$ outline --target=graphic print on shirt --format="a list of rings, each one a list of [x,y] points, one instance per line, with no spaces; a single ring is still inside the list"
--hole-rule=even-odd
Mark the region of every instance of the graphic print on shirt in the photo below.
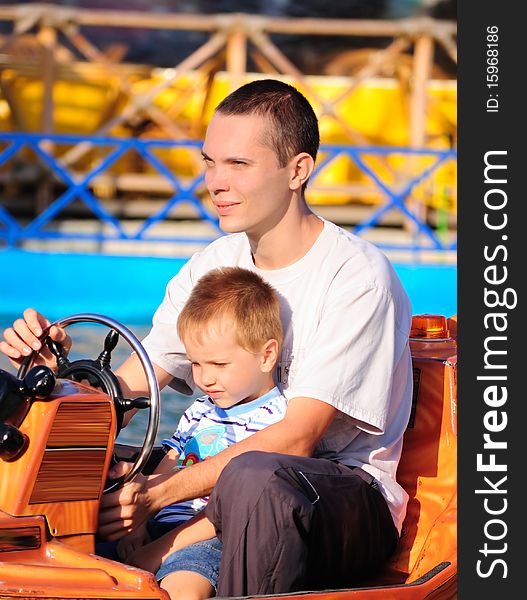
[[[202,461],[209,457],[217,454],[227,447],[224,435],[228,429],[224,425],[218,424],[199,431],[185,445],[179,459],[179,463],[184,466],[189,466]]]

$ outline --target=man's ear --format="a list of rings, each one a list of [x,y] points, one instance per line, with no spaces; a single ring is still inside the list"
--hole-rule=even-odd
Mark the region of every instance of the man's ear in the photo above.
[[[295,191],[300,190],[312,174],[315,165],[312,156],[304,152],[295,156],[291,161],[291,172],[290,189]]]
[[[278,348],[279,348],[277,340],[273,339],[269,339],[263,346],[261,353],[261,368],[262,372],[266,373],[272,371],[277,361],[278,357]]]

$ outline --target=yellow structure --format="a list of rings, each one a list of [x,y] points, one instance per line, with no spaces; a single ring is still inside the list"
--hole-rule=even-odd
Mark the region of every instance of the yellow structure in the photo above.
[[[0,130],[66,134],[174,139],[201,139],[215,106],[235,87],[254,78],[278,77],[298,87],[312,103],[319,119],[322,143],[357,146],[455,149],[457,133],[456,86],[455,79],[431,79],[434,43],[440,45],[455,63],[455,24],[425,19],[394,21],[370,21],[257,18],[249,15],[181,15],[68,9],[47,5],[21,5],[17,7],[0,7],[0,21],[13,20],[15,36],[0,41]],[[211,38],[176,66],[166,69],[119,63],[94,46],[86,32],[99,25],[208,32]],[[286,34],[351,36],[355,35],[394,38],[385,48],[373,50],[357,71],[338,75],[304,75],[276,46],[271,35]],[[323,167],[307,189],[310,203],[343,204],[353,202],[375,204],[386,199],[382,192],[348,155],[342,154]],[[129,188],[140,192],[173,193],[161,174],[135,156],[126,155],[104,176],[116,179],[111,186],[98,186],[109,194],[119,188],[126,174]],[[364,161],[390,189],[401,189],[437,159],[411,156],[395,152],[387,156],[363,156]],[[423,205],[456,212],[456,160],[448,160],[412,191],[412,198]],[[203,168],[198,151],[184,149],[158,150],[154,152],[179,177],[195,178]],[[82,173],[97,164],[104,150],[86,146],[64,148],[57,144],[56,153],[68,169]],[[14,51],[17,40],[23,44],[30,40],[31,50],[24,59]],[[79,60],[60,42],[60,33],[87,60]],[[263,72],[247,72],[248,54]],[[394,77],[381,76],[386,67],[393,67]],[[405,76],[395,68],[399,62],[407,67]]]

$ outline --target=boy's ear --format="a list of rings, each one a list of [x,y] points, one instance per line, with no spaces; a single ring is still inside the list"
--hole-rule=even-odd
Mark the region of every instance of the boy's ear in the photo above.
[[[272,371],[277,361],[278,357],[278,342],[274,339],[269,339],[263,346],[262,350],[261,369],[264,373]]]
[[[314,169],[314,160],[308,153],[302,152],[294,157],[291,162],[292,172],[289,186],[291,190],[299,190],[304,185],[311,175]]]

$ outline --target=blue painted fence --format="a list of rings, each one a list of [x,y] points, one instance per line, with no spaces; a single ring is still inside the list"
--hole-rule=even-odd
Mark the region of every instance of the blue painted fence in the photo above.
[[[11,159],[27,160],[28,153],[39,161],[47,173],[65,186],[65,191],[35,218],[28,223],[22,224],[0,204],[0,237],[7,247],[14,248],[26,240],[66,239],[104,241],[119,240],[133,240],[155,242],[190,242],[207,243],[221,234],[216,218],[205,210],[198,193],[204,182],[203,172],[191,177],[179,177],[155,152],[179,148],[195,151],[201,147],[201,141],[149,140],[130,138],[113,138],[14,133],[0,133],[0,170],[9,169]],[[455,150],[366,147],[324,144],[321,148],[322,159],[317,166],[313,177],[314,181],[328,165],[343,156],[348,157],[367,177],[384,199],[363,222],[359,223],[353,231],[359,235],[378,224],[381,218],[389,211],[396,209],[415,225],[418,235],[410,245],[377,244],[384,249],[403,249],[416,251],[427,249],[438,251],[456,249],[456,242],[447,242],[412,209],[409,201],[418,186],[431,179],[441,166],[458,158]],[[162,176],[170,185],[174,193],[157,212],[147,219],[132,233],[125,231],[120,220],[109,211],[102,200],[94,195],[91,188],[96,177],[111,170],[127,152],[135,152],[149,168]],[[201,238],[151,235],[151,229],[155,224],[165,220],[175,206],[182,202],[190,203],[195,209],[197,215],[211,226],[212,236]],[[109,232],[64,232],[53,227],[54,220],[77,198],[84,203],[98,220],[109,227]],[[57,155],[57,147],[74,146],[82,144],[107,152],[95,165],[87,168],[80,174],[72,172]],[[411,177],[405,170],[400,182],[389,184],[371,166],[371,157],[383,158],[401,156],[413,165]]]

